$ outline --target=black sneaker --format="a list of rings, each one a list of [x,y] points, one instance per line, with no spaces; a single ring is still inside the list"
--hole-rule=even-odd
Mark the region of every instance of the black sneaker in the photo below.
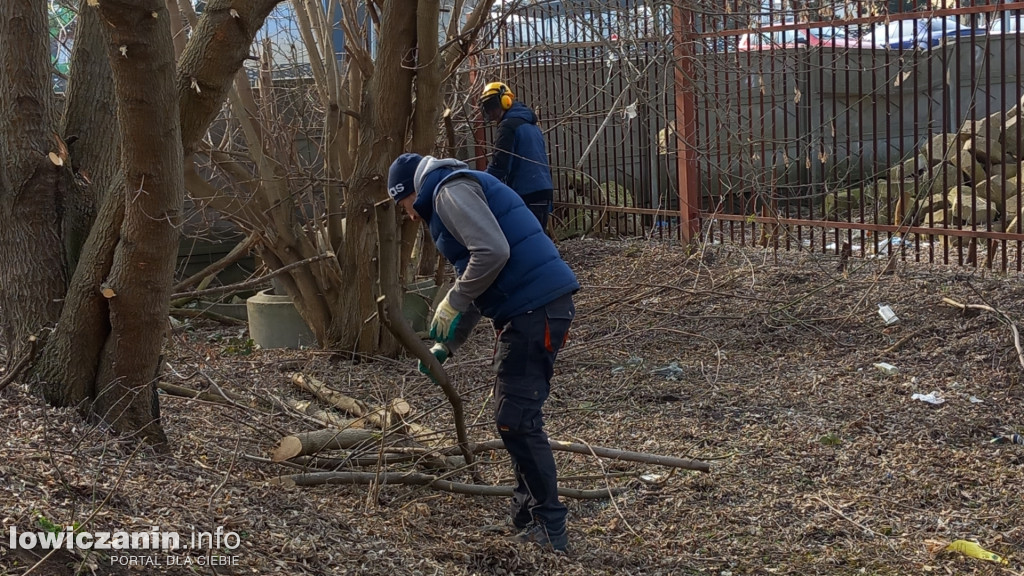
[[[515,542],[524,543],[534,543],[547,550],[565,553],[569,553],[570,549],[568,541],[567,531],[563,528],[560,533],[554,533],[548,530],[545,525],[539,522],[535,522],[526,527],[513,538]]]

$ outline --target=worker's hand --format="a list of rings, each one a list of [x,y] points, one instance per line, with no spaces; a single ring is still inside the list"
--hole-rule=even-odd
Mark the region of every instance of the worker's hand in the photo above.
[[[437,342],[446,342],[450,341],[454,338],[455,332],[463,313],[455,309],[449,302],[450,291],[438,305],[433,317],[430,327],[429,338]]]
[[[450,356],[450,352],[447,346],[442,343],[436,343],[430,348],[430,353],[443,365]],[[420,372],[432,378],[432,380],[436,380],[422,360],[418,361],[418,368]]]

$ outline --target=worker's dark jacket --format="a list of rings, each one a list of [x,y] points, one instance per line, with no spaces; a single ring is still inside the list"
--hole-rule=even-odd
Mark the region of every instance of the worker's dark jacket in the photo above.
[[[505,112],[499,124],[497,137],[494,145],[495,149],[486,172],[510,187],[522,197],[527,204],[551,201],[553,184],[543,135],[537,124],[537,116],[529,107],[518,101],[514,101],[512,107]]]

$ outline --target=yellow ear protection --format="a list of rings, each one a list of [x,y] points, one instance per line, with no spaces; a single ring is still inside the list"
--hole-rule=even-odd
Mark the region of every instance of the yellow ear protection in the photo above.
[[[493,82],[486,85],[481,96],[482,101],[488,100],[493,97],[497,98],[503,110],[507,110],[512,107],[515,96],[509,88],[505,84],[498,82]]]
[[[498,96],[499,95],[501,105],[503,110],[507,110],[511,108],[513,103],[514,98],[514,94],[503,84],[499,88]]]

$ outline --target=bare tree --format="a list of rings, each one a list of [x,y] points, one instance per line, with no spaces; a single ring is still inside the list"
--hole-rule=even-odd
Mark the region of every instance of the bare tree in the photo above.
[[[196,156],[200,167],[214,169],[219,185],[213,184],[194,170],[187,170],[187,186],[193,198],[211,207],[261,239],[257,252],[270,268],[280,268],[331,250],[338,256],[279,276],[321,345],[361,353],[394,355],[399,347],[376,318],[376,296],[383,291],[377,286],[376,243],[377,235],[373,204],[385,198],[387,168],[403,150],[432,153],[437,136],[444,78],[463,60],[493,2],[478,3],[465,16],[463,3],[457,2],[445,47],[438,46],[440,4],[435,0],[391,0],[363,5],[351,0],[293,0],[294,14],[308,58],[313,82],[309,94],[323,120],[318,153],[323,162],[319,181],[313,183],[323,208],[309,220],[299,218],[310,182],[295,159],[294,141],[276,136],[291,132],[274,91],[275,80],[269,63],[272,46],[265,44],[257,89],[251,87],[248,78],[240,74],[230,97],[232,117],[224,131],[236,125],[240,136],[208,141]],[[339,61],[331,37],[336,20],[344,33],[344,58]],[[419,233],[414,224],[404,228],[406,241]]]
[[[221,106],[256,32],[278,0],[259,0],[236,7],[228,0],[211,0],[175,68],[170,16],[165,0],[85,0],[79,5],[80,17],[63,122],[58,122],[48,57],[45,0],[30,0],[0,4],[0,53],[4,58],[4,73],[0,78],[0,146],[4,156],[0,180],[0,267],[0,296],[8,342],[13,345],[45,330],[51,330],[36,371],[48,400],[103,418],[117,430],[163,446],[166,439],[154,412],[152,383],[158,369],[177,245],[183,189],[182,155],[193,150]]]
[[[445,49],[438,49],[438,1],[386,0],[380,3],[293,1],[309,52],[325,126],[323,143],[325,213],[312,223],[299,221],[293,177],[286,169],[290,143],[266,128],[265,113],[274,111],[264,85],[254,92],[242,68],[257,31],[280,0],[209,0],[200,19],[185,0],[82,0],[64,114],[60,121],[51,83],[44,0],[28,0],[0,5],[0,48],[5,70],[0,82],[0,152],[5,153],[0,176],[0,267],[0,300],[10,347],[42,333],[46,343],[34,373],[47,399],[104,419],[117,430],[163,446],[166,441],[154,405],[153,382],[158,371],[179,229],[183,187],[198,201],[219,209],[261,239],[258,250],[266,264],[277,269],[331,249],[338,256],[282,274],[286,286],[322,344],[359,352],[396,353],[397,346],[374,319],[377,271],[373,204],[383,198],[388,165],[402,150],[432,151],[443,80],[465,56],[492,2],[482,2],[463,16],[463,3],[457,2]],[[207,130],[230,95],[233,127],[242,134],[243,152],[214,145]],[[336,20],[345,31],[346,66],[336,60],[330,36]],[[196,156],[217,168],[217,178],[195,171]],[[187,44],[182,13],[190,23]]]

